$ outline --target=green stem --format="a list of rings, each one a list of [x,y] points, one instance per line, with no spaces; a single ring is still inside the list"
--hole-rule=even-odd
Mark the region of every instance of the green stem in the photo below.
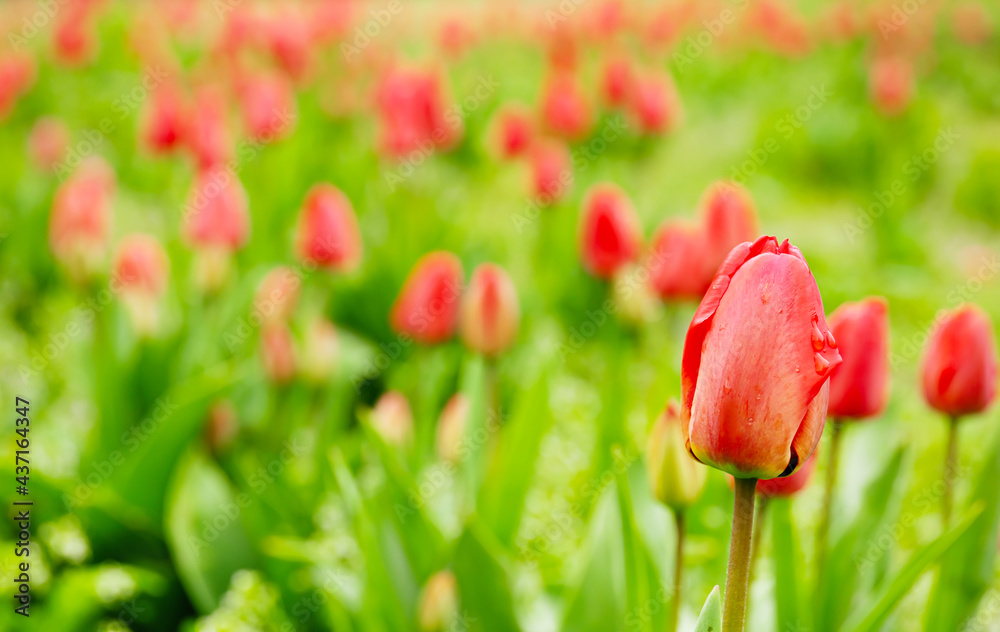
[[[745,619],[753,526],[755,494],[757,479],[737,479],[735,481],[735,498],[733,522],[725,596],[722,632],[743,632]]]
[[[751,554],[749,580],[749,585],[752,586],[755,574],[761,541],[761,535],[770,498],[766,495],[760,495],[758,498],[751,549]]]
[[[942,516],[945,529],[949,526],[953,507],[954,479],[958,461],[958,417],[953,416],[949,418],[949,427],[946,458],[944,466],[943,479],[945,486],[942,498]]]
[[[839,456],[843,426],[836,418],[832,422],[829,456],[825,480],[824,502],[821,520],[816,536],[816,564],[818,585],[822,585],[824,579],[828,544],[828,535],[832,511],[832,505],[839,465]]]
[[[683,557],[684,535],[684,514],[683,510],[675,510],[676,538],[675,571],[673,589],[673,595],[674,607],[672,613],[672,617],[669,629],[672,632],[677,632],[679,616],[682,604],[681,596],[682,590]]]

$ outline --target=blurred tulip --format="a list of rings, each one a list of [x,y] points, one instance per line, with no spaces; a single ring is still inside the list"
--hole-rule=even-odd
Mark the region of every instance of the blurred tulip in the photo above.
[[[475,269],[462,300],[461,323],[461,337],[468,348],[488,356],[494,356],[508,348],[515,340],[519,326],[520,314],[517,293],[513,283],[509,276],[499,265],[484,263]]]
[[[323,318],[316,318],[309,326],[306,332],[301,364],[301,373],[310,381],[317,384],[325,383],[333,374],[338,364],[339,352],[339,343],[336,328],[333,323]]]
[[[234,173],[221,168],[201,171],[196,177],[189,200],[182,218],[182,231],[187,241],[194,247],[196,256],[194,264],[196,286],[203,292],[213,292],[221,288],[229,278],[232,262],[232,253],[244,245],[249,234],[249,222],[246,194]]]
[[[377,94],[377,102],[381,123],[381,146],[389,156],[399,158],[415,150],[428,151],[434,147],[447,148],[455,144],[462,132],[461,117],[446,113],[446,97],[443,85],[443,79],[437,72],[398,68],[387,73],[383,79]]]
[[[532,148],[530,154],[532,183],[534,196],[537,201],[544,205],[553,204],[566,194],[573,182],[572,162],[570,151],[563,143],[556,141],[545,141],[535,144]]]
[[[767,479],[790,475],[812,455],[821,437],[827,411],[830,372],[841,362],[835,341],[826,324],[822,302],[815,280],[799,249],[766,236],[734,248],[716,276],[693,319],[686,338],[682,366],[684,431],[689,451],[702,462],[742,478]]]
[[[762,0],[753,7],[751,14],[751,20],[767,44],[776,51],[789,55],[801,55],[807,52],[811,46],[808,25],[803,17],[795,13],[793,9],[776,0]]]
[[[409,445],[413,438],[413,418],[409,402],[403,394],[397,391],[388,391],[381,396],[371,411],[370,420],[373,428],[388,444],[403,447]]]
[[[528,152],[535,135],[534,122],[530,111],[518,105],[507,105],[496,116],[495,130],[500,156],[504,159],[512,159],[523,155]]]
[[[36,66],[34,58],[27,55],[12,55],[0,59],[0,118],[7,116],[13,108],[18,98],[28,90],[35,81],[36,71]]]
[[[914,80],[911,62],[899,57],[882,57],[873,62],[870,69],[870,90],[873,101],[880,111],[887,115],[895,115],[903,111],[913,98],[914,88]]]
[[[601,86],[602,99],[605,105],[610,108],[615,108],[623,106],[627,103],[632,94],[635,80],[633,69],[630,60],[625,57],[615,57],[606,61],[602,69]]]
[[[211,453],[217,456],[227,451],[236,437],[238,429],[238,424],[234,407],[228,400],[223,400],[212,405],[208,412],[205,429],[205,439]]]
[[[290,321],[297,306],[301,285],[301,278],[291,269],[285,266],[278,266],[269,272],[262,280],[257,290],[254,301],[254,312],[262,321],[270,323],[286,323]]]
[[[447,403],[442,411],[438,421],[436,440],[437,455],[442,460],[452,464],[457,463],[461,460],[464,437],[469,410],[469,400],[463,393],[456,393]]]
[[[707,479],[707,467],[692,459],[685,446],[685,438],[682,430],[681,411],[679,404],[671,399],[662,414],[658,417],[649,434],[646,446],[646,464],[650,487],[655,498],[674,511],[683,511],[696,501],[704,489]]]
[[[119,246],[115,261],[113,275],[115,279],[121,286],[120,293],[136,332],[143,336],[153,335],[159,328],[159,313],[157,302],[166,287],[169,265],[169,260],[160,243],[152,236],[140,234],[133,234],[124,238]]]
[[[445,570],[434,574],[427,581],[420,598],[417,615],[418,623],[421,632],[444,632],[452,630],[458,620],[458,597],[455,577],[451,572]]]
[[[661,306],[650,285],[649,269],[635,263],[626,263],[617,270],[612,278],[611,298],[615,306],[615,314],[624,323],[637,327],[656,320],[660,317],[659,311]]]
[[[313,28],[307,17],[294,10],[280,10],[262,24],[268,49],[285,73],[293,80],[300,81],[310,74],[313,63]]]
[[[681,106],[672,82],[669,77],[652,75],[638,78],[635,82],[634,87],[629,103],[629,109],[640,133],[647,135],[661,134],[672,130],[677,124],[681,116]]]
[[[886,300],[880,297],[872,297],[856,303],[848,303],[841,306],[830,316],[829,324],[843,361],[831,374],[830,383],[829,416],[835,419],[859,419],[877,415],[883,411],[888,400],[889,372],[889,348],[888,343],[889,327]]]
[[[441,25],[438,36],[438,41],[442,50],[448,57],[457,58],[470,48],[475,41],[475,37],[468,25],[470,16],[448,16]]]
[[[993,20],[981,4],[974,2],[965,2],[955,8],[952,18],[954,32],[959,41],[971,46],[983,44],[988,41],[993,34],[994,27]]]
[[[154,153],[168,153],[175,150],[184,143],[186,135],[186,128],[189,114],[180,88],[170,83],[160,86],[149,95],[144,119],[142,136],[147,147]]]
[[[987,314],[974,305],[965,304],[941,316],[925,347],[922,365],[922,383],[925,399],[935,409],[954,418],[981,412],[991,405],[996,396],[998,375],[998,355],[991,322]]]
[[[38,119],[33,126],[29,136],[28,143],[29,154],[33,163],[40,169],[47,171],[54,171],[65,156],[69,145],[70,133],[64,122],[56,117],[46,116]]]
[[[287,325],[283,323],[266,323],[261,330],[261,358],[265,375],[274,384],[284,384],[290,381],[295,376],[296,362],[292,337]]]
[[[55,16],[55,25],[52,32],[52,41],[56,60],[67,66],[77,66],[88,63],[93,60],[97,53],[98,36],[93,22],[92,11],[90,7],[91,2],[76,0],[68,3],[59,10]]]
[[[705,239],[699,229],[669,220],[662,224],[653,237],[650,251],[647,261],[650,285],[653,291],[663,300],[700,300],[711,283],[712,277],[707,274],[704,260]]]
[[[110,229],[112,204],[116,186],[114,173],[109,165],[100,157],[89,157],[81,164],[71,177],[59,186],[54,197],[49,229],[49,240],[54,257],[62,263],[77,281],[85,280],[98,271],[106,256]]]
[[[758,481],[757,492],[760,496],[769,498],[774,497],[788,497],[796,494],[805,488],[811,479],[817,460],[817,450],[796,472],[786,477],[763,480]]]
[[[574,76],[568,72],[559,72],[550,77],[543,89],[542,106],[542,118],[548,130],[557,135],[570,140],[580,140],[588,133],[591,125],[591,115],[590,108]]]
[[[627,263],[637,258],[642,240],[638,218],[626,194],[616,186],[608,184],[600,184],[593,187],[588,193],[584,202],[581,237],[581,254],[585,268],[594,276],[606,279],[614,275],[617,270]]]
[[[191,112],[188,133],[188,145],[199,167],[204,170],[220,166],[229,161],[232,154],[231,139],[228,127],[225,99],[212,88],[202,88],[196,94],[194,107]]]
[[[701,202],[702,220],[706,243],[705,261],[706,265],[705,277],[714,277],[716,271],[736,245],[757,239],[758,233],[756,210],[750,194],[742,187],[734,183],[721,181],[712,185],[706,192]]]
[[[348,272],[358,268],[362,254],[362,243],[357,221],[351,202],[339,189],[330,184],[321,183],[313,186],[307,195],[300,216],[296,236],[296,249],[298,257],[302,260],[333,271]]]
[[[250,139],[257,142],[272,142],[286,137],[292,129],[297,116],[295,97],[291,84],[283,77],[273,74],[256,74],[242,81],[239,92],[245,130]]]
[[[458,319],[459,303],[463,282],[463,272],[461,263],[455,255],[441,250],[426,255],[418,261],[408,276],[391,312],[391,324],[396,333],[408,335],[422,344],[433,344],[445,341],[453,335]]]

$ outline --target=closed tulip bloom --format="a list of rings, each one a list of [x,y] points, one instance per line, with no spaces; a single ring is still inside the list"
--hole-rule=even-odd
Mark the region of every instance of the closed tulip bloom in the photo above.
[[[301,278],[286,266],[280,266],[270,271],[262,280],[255,296],[253,309],[257,317],[263,321],[275,323],[288,322],[292,317],[297,306],[301,284]]]
[[[569,189],[573,180],[570,150],[562,142],[554,141],[545,141],[537,144],[533,147],[530,156],[532,182],[535,199],[542,204],[547,205],[554,203],[563,197]]]
[[[0,58],[0,118],[5,117],[13,108],[19,97],[27,91],[34,82],[36,75],[36,64],[34,58],[26,55],[12,55]]]
[[[639,327],[645,323],[654,321],[659,318],[661,305],[651,287],[649,281],[649,271],[639,264],[630,262],[618,269],[611,279],[611,299],[615,307],[615,314],[624,323]]]
[[[552,133],[570,140],[579,140],[588,133],[591,123],[590,107],[573,75],[567,72],[558,72],[549,79],[544,89],[542,105],[542,117],[546,126]]]
[[[603,184],[595,186],[588,194],[584,204],[581,238],[581,250],[584,266],[592,275],[606,279],[612,277],[619,268],[637,258],[641,245],[641,237],[639,221],[627,195],[614,185]]]
[[[953,417],[982,412],[994,401],[997,392],[998,366],[997,348],[990,319],[981,309],[970,304],[964,304],[953,311],[945,313],[939,320],[925,347],[922,368],[922,383],[924,395],[928,403],[937,410]]]
[[[896,115],[903,111],[913,98],[914,88],[914,80],[911,62],[901,57],[881,57],[872,63],[870,70],[870,91],[872,99],[879,110],[886,115]]]
[[[241,184],[234,174],[224,169],[214,169],[200,172],[196,177],[184,216],[184,233],[188,241],[196,247],[215,248],[230,252],[237,250],[245,244],[249,231],[249,221],[246,194]]]
[[[458,596],[455,576],[449,571],[440,571],[429,578],[420,598],[417,616],[420,632],[445,632],[454,628],[459,617],[458,604]]]
[[[477,267],[473,273],[470,282],[462,300],[461,323],[461,338],[470,349],[488,356],[493,356],[503,351],[513,343],[517,334],[520,317],[520,311],[516,289],[508,274],[498,265],[486,263]]]
[[[691,458],[686,449],[684,434],[682,430],[681,408],[676,401],[671,400],[662,414],[658,417],[649,434],[646,446],[646,464],[650,487],[655,498],[673,510],[682,511],[698,500],[705,486],[707,478],[707,468]]]
[[[77,66],[90,62],[95,56],[97,51],[98,37],[91,13],[90,2],[74,2],[65,6],[57,13],[52,33],[52,42],[56,60],[61,63],[68,66]]]
[[[70,133],[65,123],[58,118],[46,116],[38,119],[32,128],[28,141],[29,156],[36,167],[49,171],[55,170],[66,154],[70,139]]]
[[[631,63],[626,57],[615,57],[607,61],[602,70],[602,79],[601,84],[602,98],[606,106],[613,108],[624,106],[632,93],[635,79]]]
[[[669,131],[675,127],[681,117],[681,106],[674,87],[669,78],[661,76],[648,76],[640,78],[636,81],[632,95],[629,102],[630,110],[640,132],[647,135],[661,134]]]
[[[705,239],[698,228],[673,221],[667,221],[658,229],[653,238],[646,266],[649,272],[649,283],[652,290],[663,300],[700,300],[711,283],[712,277],[704,273],[707,267],[704,261]]]
[[[287,325],[283,323],[270,323],[264,325],[261,331],[261,358],[265,374],[269,381],[278,384],[288,383],[295,375],[296,365],[293,339]]]
[[[243,81],[239,91],[245,131],[251,139],[258,142],[271,142],[285,137],[290,133],[297,115],[295,97],[291,84],[284,77],[274,74],[260,74],[251,76]]]
[[[305,341],[301,363],[301,372],[309,380],[314,383],[321,383],[327,380],[334,372],[337,366],[340,347],[336,329],[333,323],[323,318],[317,318],[310,323],[305,335]]]
[[[414,69],[397,68],[388,72],[383,79],[377,94],[377,104],[381,125],[381,145],[388,156],[400,158],[414,150],[429,147],[449,148],[455,144],[463,132],[460,118],[450,117],[447,113],[447,97],[443,79],[437,72]]]
[[[463,393],[457,393],[448,401],[439,418],[436,437],[436,450],[439,458],[450,463],[457,463],[462,455],[462,447],[469,410],[469,400]]]
[[[887,303],[882,297],[872,297],[857,303],[844,304],[831,315],[829,323],[843,361],[831,374],[830,385],[829,415],[834,418],[850,418],[859,419],[874,416],[884,411],[888,398],[889,372],[888,324]]]
[[[441,250],[424,256],[414,267],[407,279],[393,307],[390,318],[392,326],[397,333],[409,335],[422,344],[432,344],[445,341],[453,335],[458,321],[459,303],[463,282],[463,272],[461,263],[455,255]]]
[[[275,59],[288,76],[297,82],[307,76],[312,68],[313,54],[313,29],[306,16],[294,11],[285,11],[272,16],[263,25],[268,48]]]
[[[113,276],[120,285],[120,293],[135,330],[141,335],[151,335],[157,331],[159,324],[159,312],[157,301],[166,288],[169,265],[167,256],[159,242],[152,235],[134,234],[124,238],[119,246],[115,260]]]
[[[742,187],[734,183],[721,181],[712,185],[705,194],[701,202],[701,212],[706,245],[706,272],[708,276],[714,277],[716,271],[735,246],[747,241],[754,241],[758,236],[756,210],[750,194]]]
[[[222,400],[212,405],[208,412],[204,433],[206,442],[212,454],[217,455],[225,453],[236,437],[239,429],[236,410],[228,400]]]
[[[299,258],[330,270],[347,272],[355,269],[360,262],[362,253],[362,243],[357,221],[351,202],[338,188],[329,184],[317,184],[307,194],[299,220],[296,239],[296,248]]]
[[[104,160],[97,157],[91,157],[81,164],[71,177],[59,186],[54,197],[49,229],[49,241],[54,257],[65,265],[72,275],[79,280],[85,279],[97,271],[106,256],[110,229],[112,205],[116,186],[114,172]]]
[[[758,481],[757,493],[764,497],[788,497],[796,494],[807,486],[813,474],[817,460],[816,451],[796,472],[786,477]]]
[[[195,105],[190,114],[187,140],[189,148],[201,170],[208,170],[229,161],[232,154],[232,143],[228,125],[227,108],[224,98],[213,89],[203,88],[195,95]]]
[[[189,116],[183,94],[177,86],[169,83],[158,87],[149,96],[144,117],[142,136],[147,147],[154,153],[162,154],[172,152],[184,143],[186,134],[186,128]]]
[[[774,237],[764,236],[752,243],[747,242],[735,247],[721,267],[694,316],[685,341],[682,366],[684,432],[689,450],[696,459],[740,478],[770,479],[791,474],[812,455],[822,435],[829,397],[829,374],[841,361],[835,340],[826,323],[821,297],[814,278],[801,252],[786,241],[779,245]]]
[[[373,429],[389,444],[400,446],[405,446],[412,442],[414,424],[410,404],[404,395],[397,391],[388,391],[381,396],[371,411],[370,418]]]
[[[534,123],[532,115],[526,108],[511,105],[506,107],[497,115],[495,132],[500,155],[504,159],[508,160],[524,155],[530,147],[535,135]]]

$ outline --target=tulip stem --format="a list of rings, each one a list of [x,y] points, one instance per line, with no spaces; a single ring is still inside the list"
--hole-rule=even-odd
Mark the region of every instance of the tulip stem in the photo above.
[[[751,548],[751,554],[749,578],[748,583],[752,588],[761,543],[763,526],[770,498],[766,495],[759,495],[754,522],[754,530]]]
[[[949,526],[953,505],[954,483],[954,475],[957,469],[958,455],[958,416],[952,416],[948,419],[949,427],[946,456],[943,475],[944,489],[942,500],[942,513],[943,525],[946,530]]]
[[[673,595],[674,606],[671,623],[669,629],[672,632],[677,632],[678,627],[679,615],[682,604],[681,596],[682,592],[683,555],[684,537],[684,514],[683,510],[675,510],[676,538],[675,572],[674,576]]]
[[[825,573],[829,529],[832,512],[832,506],[839,466],[839,455],[843,428],[843,424],[836,419],[832,419],[829,454],[825,482],[824,502],[820,524],[816,534],[816,552],[817,586],[823,586]]]
[[[743,632],[745,619],[753,528],[755,494],[757,482],[756,478],[744,479],[736,478],[735,483],[735,498],[733,522],[725,597],[722,632]]]

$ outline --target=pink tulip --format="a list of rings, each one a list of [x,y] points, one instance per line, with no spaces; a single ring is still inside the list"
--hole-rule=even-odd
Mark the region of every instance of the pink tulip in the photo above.
[[[712,185],[705,194],[701,202],[702,223],[706,241],[705,256],[706,276],[713,276],[719,265],[725,260],[732,248],[743,242],[756,240],[758,234],[757,219],[754,203],[748,192],[737,184],[721,181]]]
[[[110,166],[102,158],[92,157],[85,160],[71,177],[62,184],[55,193],[49,229],[49,241],[54,256],[67,267],[74,276],[82,280],[96,272],[108,248],[113,198],[116,189],[115,176]]]
[[[463,281],[463,272],[461,263],[455,255],[441,250],[426,255],[417,262],[407,279],[392,309],[390,320],[393,328],[397,333],[407,335],[424,344],[442,343],[453,335],[458,321],[459,303]]]
[[[877,415],[883,411],[887,403],[889,387],[889,327],[886,300],[880,297],[872,297],[857,303],[848,303],[841,306],[830,316],[830,328],[838,343],[843,362],[831,373],[830,388],[829,415],[834,419],[847,418],[859,419]]]
[[[932,407],[943,413],[956,418],[966,415],[982,412],[991,405],[997,395],[998,365],[998,354],[991,321],[987,314],[974,305],[964,304],[953,311],[943,314],[925,346],[922,367],[922,385],[925,398]]]
[[[590,108],[574,76],[568,72],[558,72],[550,77],[544,88],[542,102],[542,118],[549,131],[568,140],[579,140],[588,134],[591,124],[591,115]]]
[[[556,141],[543,141],[534,145],[530,153],[531,173],[534,197],[543,204],[548,205],[560,200],[568,191],[573,181],[571,157],[569,150],[563,143]]]
[[[32,161],[38,168],[48,171],[54,171],[65,156],[69,145],[70,135],[69,129],[62,120],[54,117],[46,116],[38,119],[33,126],[29,136],[28,143],[29,155]]]
[[[673,221],[667,221],[658,229],[653,238],[647,264],[651,289],[663,300],[700,300],[711,283],[712,277],[705,274],[706,267],[704,260],[705,239],[699,229]]]
[[[470,349],[488,356],[494,356],[509,347],[516,338],[520,317],[520,311],[516,289],[511,279],[504,269],[494,264],[485,263],[475,269],[462,300],[461,319],[461,335],[464,342]]]
[[[301,213],[296,238],[296,249],[300,259],[334,271],[350,271],[356,268],[360,262],[362,253],[362,241],[355,214],[350,201],[339,189],[329,184],[317,184],[307,194]]]
[[[584,202],[581,238],[581,254],[585,268],[593,275],[605,279],[611,278],[620,267],[638,258],[642,240],[639,221],[627,195],[618,187],[608,184],[601,184],[594,187],[589,191]]]

